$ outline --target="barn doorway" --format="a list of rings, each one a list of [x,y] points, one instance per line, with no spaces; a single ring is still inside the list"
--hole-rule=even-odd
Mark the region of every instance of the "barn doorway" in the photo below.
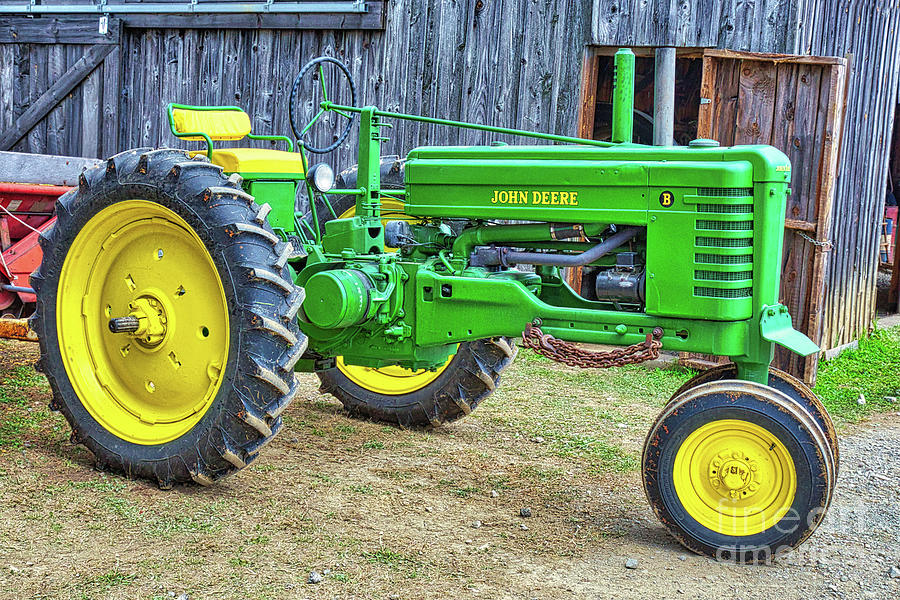
[[[594,101],[584,106],[580,121],[579,136],[608,141],[611,135],[614,56],[619,47],[602,46],[588,48],[587,65],[584,84],[594,91]],[[674,144],[685,145],[691,140],[696,138],[702,76],[703,48],[678,48],[676,52],[676,71]],[[649,144],[653,143],[653,116],[655,65],[655,49],[650,47],[633,48],[635,55],[635,86],[634,143]]]

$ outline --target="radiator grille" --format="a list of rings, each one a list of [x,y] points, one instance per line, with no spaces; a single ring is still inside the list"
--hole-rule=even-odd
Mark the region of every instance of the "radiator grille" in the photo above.
[[[702,264],[733,265],[738,264],[752,264],[752,254],[742,255],[721,255],[705,253],[699,253],[695,255],[695,262]]]
[[[703,230],[732,231],[753,231],[753,220],[739,221],[729,221],[707,220],[702,219],[696,221],[696,228]]]
[[[701,196],[724,197],[738,197],[753,196],[753,188],[698,188],[698,195]]]
[[[695,273],[695,278],[699,280],[718,281],[733,281],[748,280],[752,279],[752,271],[744,271],[724,272],[705,270],[697,270]]]
[[[701,237],[696,237],[696,245],[702,247],[729,248],[751,248],[753,242],[752,238],[723,238]]]
[[[709,202],[696,204],[695,237],[695,264],[693,276],[693,292],[698,304],[703,304],[707,314],[732,317],[748,317],[752,313],[754,221],[753,188],[698,188],[700,199],[710,198]]]
[[[697,211],[703,213],[730,214],[753,214],[753,204],[737,204],[733,205],[725,204],[699,204],[697,207]]]
[[[731,289],[726,289],[706,287],[695,287],[694,292],[696,296],[719,298],[726,298],[730,299],[739,298],[749,298],[752,294],[752,288],[750,287]]]

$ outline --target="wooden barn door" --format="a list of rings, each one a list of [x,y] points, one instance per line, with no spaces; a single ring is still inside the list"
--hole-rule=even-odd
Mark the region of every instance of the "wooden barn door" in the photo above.
[[[7,150],[98,158],[110,156],[119,151],[119,107],[122,94],[120,61],[121,23],[111,17],[103,28],[96,17],[46,17],[38,18],[0,17],[0,151]]]
[[[832,222],[831,211],[842,125],[847,66],[844,58],[745,53],[722,50],[706,50],[703,59],[700,111],[698,117],[698,137],[714,139],[727,146],[741,144],[770,144],[787,154],[792,164],[791,192],[787,205],[780,300],[789,308],[795,327],[816,342],[821,342],[823,287],[831,249],[829,244]],[[818,355],[803,358],[779,347],[773,365],[803,379],[810,384],[814,382]]]

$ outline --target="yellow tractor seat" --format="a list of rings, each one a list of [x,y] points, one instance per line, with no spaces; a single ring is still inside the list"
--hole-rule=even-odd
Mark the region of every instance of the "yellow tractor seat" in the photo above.
[[[304,169],[301,155],[293,152],[294,146],[290,138],[278,135],[256,135],[251,133],[251,122],[249,117],[240,107],[228,106],[193,106],[170,103],[167,107],[167,113],[172,133],[181,139],[206,142],[208,149],[189,152],[193,156],[204,152],[212,163],[219,165],[227,172],[296,179],[303,178]],[[288,151],[259,148],[213,148],[213,141],[236,141],[244,139],[283,141],[288,144]]]
[[[304,172],[300,153],[269,149],[251,148],[214,148],[210,159],[212,163],[223,167],[225,172],[290,175],[294,178],[302,178]],[[207,154],[206,150],[191,151],[191,156],[198,154]]]

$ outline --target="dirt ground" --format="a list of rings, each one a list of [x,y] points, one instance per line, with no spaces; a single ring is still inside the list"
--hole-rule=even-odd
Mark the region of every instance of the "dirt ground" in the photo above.
[[[187,594],[191,599],[478,598],[552,599],[563,598],[898,598],[900,580],[889,577],[890,567],[900,567],[900,416],[894,412],[842,431],[843,468],[835,501],[824,525],[801,550],[770,566],[745,567],[718,563],[686,552],[664,532],[646,505],[636,468],[643,436],[653,416],[688,373],[632,367],[614,372],[581,372],[525,356],[523,351],[495,394],[465,420],[437,431],[407,431],[347,418],[338,403],[318,393],[315,376],[302,375],[302,395],[286,414],[286,428],[250,468],[211,488],[181,487],[165,492],[150,484],[92,470],[89,452],[68,442],[68,427],[60,417],[45,410],[50,393],[45,381],[30,370],[37,347],[0,341],[0,598],[169,598]],[[324,576],[321,584],[306,583],[313,569]],[[624,568],[628,557],[639,561],[636,569]],[[532,518],[520,517],[522,507],[531,508]]]

